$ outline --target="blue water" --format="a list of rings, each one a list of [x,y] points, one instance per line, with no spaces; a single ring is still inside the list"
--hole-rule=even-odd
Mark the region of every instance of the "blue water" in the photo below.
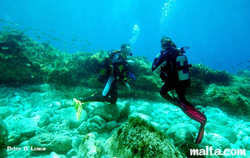
[[[160,39],[162,35],[169,36],[176,43],[178,47],[185,46],[190,46],[187,55],[190,63],[201,63],[216,70],[225,70],[231,73],[235,73],[241,69],[250,69],[250,57],[249,53],[250,47],[250,1],[246,0],[204,0],[200,1],[194,0],[190,1],[182,0],[91,0],[7,0],[1,0],[0,11],[0,19],[7,21],[5,22],[0,22],[0,26],[7,26],[11,25],[21,30],[28,30],[24,32],[37,41],[41,42],[45,41],[65,52],[72,53],[79,51],[83,51],[119,49],[122,43],[131,43],[134,55],[147,56],[151,62],[160,50]]]

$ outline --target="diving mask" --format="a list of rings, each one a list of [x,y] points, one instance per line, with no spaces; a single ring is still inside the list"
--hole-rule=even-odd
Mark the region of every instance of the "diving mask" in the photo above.
[[[123,52],[124,54],[132,56],[134,54],[131,53],[132,49],[130,46],[126,46],[123,50]]]

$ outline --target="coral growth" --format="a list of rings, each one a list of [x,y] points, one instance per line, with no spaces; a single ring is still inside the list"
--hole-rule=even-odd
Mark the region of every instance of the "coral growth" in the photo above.
[[[92,133],[90,133],[88,134],[84,137],[82,142],[79,148],[79,151],[77,155],[77,158],[87,158],[85,157],[92,158],[101,158],[102,147],[100,143],[100,146],[97,140],[96,142],[96,136]]]
[[[219,85],[230,85],[232,78],[229,73],[228,73],[225,71],[216,71],[209,68],[201,64],[194,64],[190,69],[191,86],[190,89],[193,93],[197,92],[199,93],[204,91],[205,90],[205,86],[211,84],[211,83],[215,83]]]
[[[109,157],[132,158],[149,157],[153,157],[157,158],[168,157],[177,158],[185,157],[185,155],[177,150],[170,141],[165,134],[161,132],[156,130],[154,126],[148,123],[140,117],[130,117],[129,122],[125,123],[122,127],[118,128],[111,138],[107,141],[107,145],[109,149],[108,152]]]
[[[20,31],[14,30],[9,31],[4,31],[0,33],[0,72],[0,84],[8,84],[21,85],[37,83],[45,83],[57,85],[59,88],[63,86],[72,87],[82,86],[100,90],[100,92],[104,85],[96,80],[103,60],[108,57],[108,52],[101,50],[93,53],[81,52],[70,54],[63,52],[46,43],[40,44],[30,38]],[[249,113],[249,98],[250,94],[249,87],[250,75],[249,71],[243,70],[240,71],[235,75],[230,74],[225,71],[215,71],[201,64],[193,64],[193,66],[190,70],[191,86],[187,89],[187,94],[189,98],[196,98],[198,104],[203,104],[210,105],[215,103],[222,107],[231,107],[228,109],[234,112],[236,108],[239,114]],[[134,64],[129,66],[129,71],[135,74],[136,81],[129,81],[132,91],[128,92],[124,91],[119,92],[119,95],[125,98],[148,98],[154,100],[160,100],[159,92],[162,85],[159,76],[151,71],[151,63],[144,57],[135,56],[130,58],[134,61]],[[211,89],[210,85],[216,85],[215,90]],[[208,96],[207,93],[208,91],[211,91]]]
[[[238,84],[235,85],[230,87],[224,86],[218,86],[214,84],[211,84],[206,90],[206,92],[202,95],[201,100],[207,104],[214,105],[214,106],[219,105],[219,108],[221,108],[230,113],[232,113],[235,115],[249,115],[250,113],[250,107],[249,90],[248,90],[244,87]]]
[[[6,126],[3,121],[2,117],[0,115],[0,147],[5,144],[6,141],[7,143],[7,138],[8,134],[7,131]]]

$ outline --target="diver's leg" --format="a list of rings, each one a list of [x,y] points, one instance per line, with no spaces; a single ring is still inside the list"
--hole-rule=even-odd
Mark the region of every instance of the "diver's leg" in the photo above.
[[[207,119],[205,114],[199,111],[189,102],[185,99],[185,87],[183,88],[179,88],[176,90],[180,101],[180,105],[179,105],[182,111],[191,118],[196,121],[200,123],[201,125],[199,129],[199,132],[195,143],[199,144],[200,143],[201,143],[203,137],[205,125],[206,125]]]
[[[81,102],[105,102],[103,101],[111,102],[110,99],[109,94],[113,84],[115,83],[114,78],[113,76],[110,76],[106,83],[103,91],[102,94],[95,94],[89,97],[83,98],[81,98],[77,99]]]
[[[180,101],[180,104],[179,105],[183,112],[189,116],[191,118],[200,123],[202,123],[206,122],[206,116],[195,108],[192,104],[185,99],[185,88],[178,88],[180,89],[176,89],[177,94]]]
[[[100,94],[95,94],[89,97],[81,98],[77,99],[81,102],[101,102],[105,100],[103,96]]]
[[[105,96],[102,94],[96,94],[92,96],[84,98],[80,98],[79,101],[84,102],[92,102],[90,101],[97,102],[109,102],[113,104],[115,104],[117,100],[117,90],[116,81],[114,80],[111,84],[107,82],[105,86],[106,89],[108,86],[108,90],[109,89],[106,95]]]
[[[177,104],[178,100],[175,98],[172,97],[167,93],[174,88],[173,87],[172,85],[165,82],[165,83],[162,87],[160,91],[160,95],[166,100],[174,104]]]

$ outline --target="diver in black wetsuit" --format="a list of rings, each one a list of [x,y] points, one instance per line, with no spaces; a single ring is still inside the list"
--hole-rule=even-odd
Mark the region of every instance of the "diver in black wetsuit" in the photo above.
[[[118,80],[130,90],[130,87],[127,81],[127,76],[130,74],[130,78],[135,76],[131,75],[133,73],[127,73],[128,69],[128,63],[134,61],[128,60],[127,61],[127,56],[132,55],[131,50],[132,52],[132,49],[129,44],[122,44],[121,46],[121,50],[115,51],[110,54],[110,58],[104,62],[99,75],[98,76],[98,81],[105,83],[105,86],[103,91],[102,94],[95,94],[92,96],[84,98],[77,99],[81,102],[89,102],[93,101],[100,102],[109,102],[114,105],[117,101],[117,85],[116,85]]]
[[[190,65],[188,65],[187,59],[185,55],[183,55],[184,49],[188,49],[190,47],[183,47],[177,50],[177,47],[172,41],[169,37],[162,36],[161,41],[161,45],[162,49],[161,51],[154,60],[152,67],[152,71],[160,70],[160,77],[164,83],[160,91],[161,96],[166,100],[180,107],[183,112],[190,117],[201,124],[199,131],[198,136],[195,143],[201,143],[203,136],[207,118],[204,114],[197,110],[191,103],[186,100],[185,95],[185,89],[190,85],[189,70]],[[171,96],[167,93],[172,90],[175,89],[178,97]]]

